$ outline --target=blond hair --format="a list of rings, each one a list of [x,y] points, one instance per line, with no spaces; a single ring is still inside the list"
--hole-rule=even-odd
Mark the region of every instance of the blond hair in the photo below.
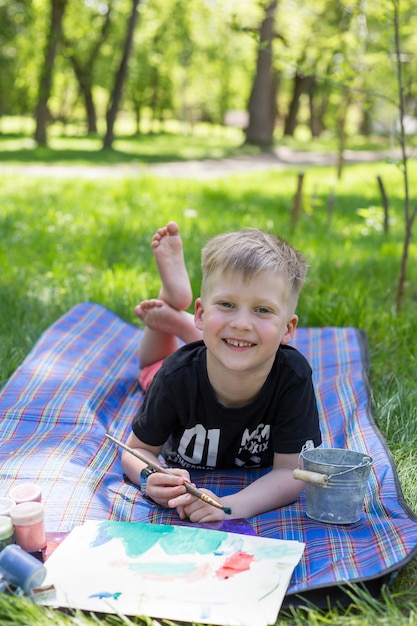
[[[303,255],[284,240],[270,233],[255,228],[247,228],[242,230],[219,235],[211,239],[202,250],[202,296],[206,293],[210,279],[215,274],[221,274],[227,271],[240,272],[246,280],[264,271],[276,272],[286,281],[288,297],[295,309],[299,295],[305,280],[308,267],[307,262]]]

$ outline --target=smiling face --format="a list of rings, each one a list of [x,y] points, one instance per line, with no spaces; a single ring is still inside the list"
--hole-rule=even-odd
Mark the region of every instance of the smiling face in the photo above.
[[[291,307],[287,288],[284,279],[275,272],[262,271],[253,276],[245,278],[241,272],[226,272],[212,275],[202,297],[196,300],[195,324],[203,333],[203,339],[207,348],[207,367],[210,380],[235,373],[256,375],[254,377],[265,380],[271,368],[280,344],[286,344],[291,341],[298,319]]]

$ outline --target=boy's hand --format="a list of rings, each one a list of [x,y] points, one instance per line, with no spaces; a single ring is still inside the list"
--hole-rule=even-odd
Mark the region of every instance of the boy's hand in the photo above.
[[[185,495],[181,495],[170,500],[168,504],[169,508],[176,508],[180,519],[188,519],[193,522],[207,522],[220,521],[232,517],[225,514],[223,510],[217,508],[205,502],[201,499],[191,494],[187,493]],[[218,501],[222,503],[222,499],[217,496],[212,492],[206,489],[201,490],[211,496]]]
[[[169,503],[172,499],[186,494],[184,483],[186,481],[190,482],[190,476],[188,470],[178,469],[171,469],[172,475],[166,474],[159,472],[155,472],[149,475],[146,482],[146,495],[150,497],[153,501],[162,506],[166,507],[170,507]]]

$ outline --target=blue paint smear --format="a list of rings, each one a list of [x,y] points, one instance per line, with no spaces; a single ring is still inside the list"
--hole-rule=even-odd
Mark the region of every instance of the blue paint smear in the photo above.
[[[213,551],[215,555],[228,555],[233,554],[242,550],[244,545],[244,541],[243,537],[238,536],[238,537],[231,536],[229,535],[226,541],[224,541],[218,549]]]
[[[214,553],[228,536],[226,532],[218,531],[212,532],[198,528],[129,522],[118,522],[110,521],[99,524],[97,535],[91,543],[91,547],[99,547],[114,539],[118,539],[122,541],[127,556],[131,558],[140,557],[158,543],[165,553],[172,555],[197,553],[202,554]],[[175,533],[175,540],[171,533]]]
[[[203,620],[209,620],[211,613],[211,608],[208,604],[207,606],[202,606],[201,609],[200,619]]]
[[[112,598],[116,601],[122,593],[123,592],[113,592],[115,593],[107,592],[98,592],[93,594],[92,594],[88,597],[90,598],[107,599]]]

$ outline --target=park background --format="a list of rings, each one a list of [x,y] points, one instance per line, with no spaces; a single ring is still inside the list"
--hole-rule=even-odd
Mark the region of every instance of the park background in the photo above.
[[[302,326],[355,326],[366,331],[370,346],[374,417],[391,450],[407,504],[417,512],[415,443],[417,439],[416,382],[416,245],[412,235],[417,199],[415,158],[417,11],[408,0],[322,0],[281,2],[198,0],[1,0],[0,7],[0,177],[2,192],[0,215],[0,381],[4,385],[45,329],[74,304],[87,300],[102,303],[128,321],[140,325],[133,313],[134,304],[158,292],[158,280],[148,243],[155,229],[173,218],[181,224],[194,293],[198,294],[200,277],[199,254],[204,241],[221,231],[251,226],[272,230],[287,238],[306,254],[312,268],[298,308]],[[417,568],[412,561],[378,600],[355,588],[351,609],[320,611],[313,608],[280,615],[278,624],[417,624]],[[0,597],[0,624],[76,623],[74,618],[35,607],[25,600]],[[97,623],[98,618],[77,615],[78,623]],[[121,617],[102,620],[122,624]]]

